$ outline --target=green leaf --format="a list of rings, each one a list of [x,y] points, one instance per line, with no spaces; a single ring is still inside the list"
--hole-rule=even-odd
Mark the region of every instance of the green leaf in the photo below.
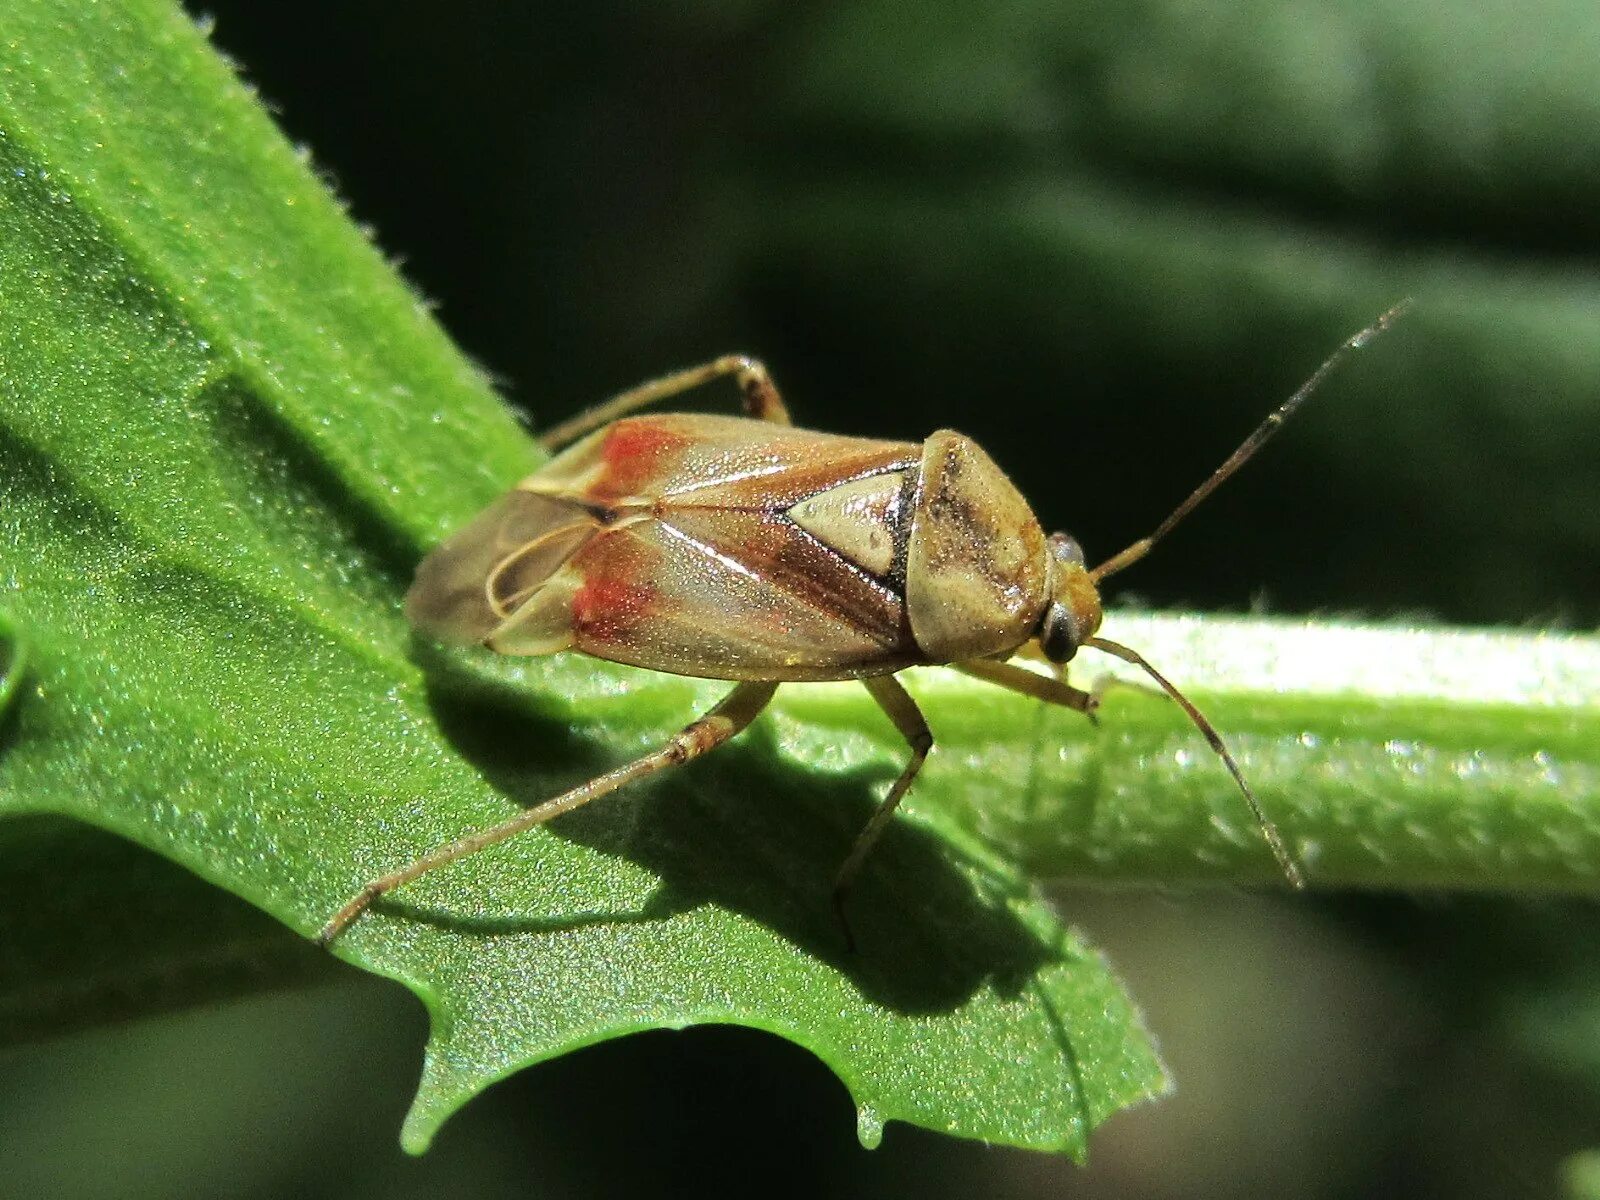
[[[28,921],[0,964],[12,1032],[46,1028],[69,980],[79,1009],[93,1012],[91,961],[112,993],[140,968],[140,954],[84,939],[87,912],[117,893],[105,871],[76,870],[103,849],[46,818],[71,818],[132,840],[309,934],[365,879],[656,742],[721,689],[568,659],[519,665],[437,654],[407,633],[397,600],[419,553],[534,462],[532,446],[183,16],[165,3],[15,4],[0,59],[0,275],[8,284],[0,325],[0,532],[6,547],[0,590],[30,653],[0,744],[0,801],[11,905],[43,890],[60,925]],[[354,928],[337,952],[413,988],[434,1017],[426,1070],[405,1140],[419,1150],[449,1113],[492,1080],[536,1060],[630,1030],[718,1020],[773,1030],[815,1050],[852,1089],[865,1142],[896,1118],[970,1137],[1081,1153],[1088,1130],[1115,1109],[1165,1087],[1155,1058],[1120,987],[1005,866],[927,804],[894,831],[856,898],[861,954],[843,953],[825,901],[830,875],[903,752],[850,702],[851,730],[791,758],[800,722],[786,706],[718,760],[419,882]],[[191,958],[206,944],[261,938],[260,923],[238,915],[191,922]],[[183,911],[196,897],[129,866],[129,904],[160,894]],[[182,928],[168,919],[130,944],[152,955]],[[285,952],[266,935],[258,962]]]

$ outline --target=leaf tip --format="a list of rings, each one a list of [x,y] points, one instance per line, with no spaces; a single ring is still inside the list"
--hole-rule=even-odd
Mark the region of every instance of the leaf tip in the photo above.
[[[400,1139],[401,1148],[406,1154],[416,1157],[422,1156],[429,1150],[438,1126],[432,1119],[417,1119],[413,1108],[413,1113],[407,1117],[402,1127]]]
[[[860,1104],[857,1110],[857,1134],[859,1142],[865,1149],[872,1150],[880,1147],[883,1137],[885,1120],[872,1104]]]

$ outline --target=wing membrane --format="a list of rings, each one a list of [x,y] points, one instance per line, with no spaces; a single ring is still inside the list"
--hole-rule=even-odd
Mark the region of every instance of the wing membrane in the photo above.
[[[468,642],[486,639],[513,609],[533,595],[601,526],[591,513],[578,504],[560,497],[533,494],[519,489],[508,492],[430,554],[422,563],[406,599],[406,615],[416,627],[444,640]]]

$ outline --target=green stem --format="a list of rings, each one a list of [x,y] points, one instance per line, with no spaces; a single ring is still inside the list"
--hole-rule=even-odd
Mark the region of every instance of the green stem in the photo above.
[[[1217,726],[1317,887],[1439,887],[1593,892],[1600,881],[1600,638],[1223,617],[1116,614],[1107,622],[1118,638],[1136,646],[1199,702]],[[1150,691],[1126,665],[1085,653],[1071,668],[1080,685],[1111,677],[1131,684],[1109,690],[1097,729],[1072,713],[1039,710],[947,672],[921,672],[917,689],[940,741],[924,781],[939,798],[929,811],[974,835],[1032,875],[1122,883],[1272,883],[1282,878],[1223,767],[1175,707]],[[997,727],[995,704],[1016,708],[999,726],[1024,727],[1031,754],[983,754]],[[790,706],[814,717],[823,694],[809,691]]]

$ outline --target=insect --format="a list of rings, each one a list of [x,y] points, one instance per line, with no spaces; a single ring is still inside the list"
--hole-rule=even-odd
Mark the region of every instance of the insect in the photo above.
[[[1092,716],[1099,699],[1067,682],[1062,669],[1085,646],[1119,658],[1142,670],[1183,709],[1230,772],[1286,879],[1301,887],[1302,873],[1215,728],[1179,690],[1133,649],[1099,636],[1102,581],[1137,562],[1265,443],[1343,358],[1387,328],[1405,306],[1401,303],[1345,342],[1150,534],[1091,568],[1071,536],[1046,533],[1019,492],[976,442],[946,429],[918,443],[853,438],[795,428],[768,371],[756,360],[734,354],[646,383],[563,423],[540,439],[558,454],[425,558],[407,598],[407,615],[420,631],[508,654],[543,655],[571,650],[619,663],[735,683],[725,699],[653,751],[483,831],[467,835],[365,885],[320,931],[326,945],[381,896],[423,875],[635,782],[708,753],[748,727],[785,682],[857,680],[864,686],[911,747],[909,760],[862,830],[835,877],[832,902],[848,942],[844,897],[934,745],[929,725],[895,674],[908,667],[941,663],[1007,689]],[[648,406],[729,375],[740,387],[747,417],[634,413]],[[1023,653],[1056,669],[1048,675],[1008,661]]]

